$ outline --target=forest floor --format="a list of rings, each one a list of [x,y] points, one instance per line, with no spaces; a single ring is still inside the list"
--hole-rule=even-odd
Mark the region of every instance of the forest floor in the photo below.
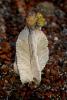
[[[23,85],[22,84],[20,80],[19,75],[18,75],[14,72],[13,65],[15,58],[15,51],[16,41],[19,34],[19,33],[24,26],[25,25],[24,21],[25,17],[25,13],[22,14],[22,17],[21,15],[18,11],[17,2],[19,0],[6,0],[8,1],[1,0],[0,3],[1,7],[0,8],[0,45],[0,100],[67,100],[66,98],[67,96],[67,18],[66,11],[67,13],[66,3],[67,3],[66,1],[62,3],[62,2],[59,3],[54,0],[57,4],[57,8],[54,16],[50,15],[51,16],[46,16],[47,24],[47,25],[42,28],[42,29],[46,35],[49,42],[48,46],[49,48],[50,53],[49,57],[50,57],[48,62],[47,62],[46,66],[42,72],[42,79],[40,84],[37,88],[36,86],[32,81],[29,85],[29,83],[27,83]],[[27,5],[27,7],[31,6],[31,3]],[[26,8],[23,2],[24,8],[25,10]],[[62,9],[62,11],[59,10]]]

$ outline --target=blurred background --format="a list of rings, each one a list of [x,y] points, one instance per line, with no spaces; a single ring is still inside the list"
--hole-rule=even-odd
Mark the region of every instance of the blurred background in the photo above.
[[[67,80],[66,81],[67,75],[67,0],[0,0],[0,100],[66,100],[67,94],[67,88],[66,84]],[[50,55],[49,61],[47,63],[42,73],[42,80],[40,85],[36,88],[35,84],[33,82],[30,84],[27,83],[23,85],[22,84],[18,75],[14,72],[13,65],[15,58],[16,44],[17,38],[21,30],[24,28],[25,24],[25,20],[28,13],[31,8],[32,10],[32,7],[36,7],[37,10],[43,12],[44,16],[44,17],[46,20],[46,24],[42,29],[46,35],[49,42],[48,47],[49,47]]]

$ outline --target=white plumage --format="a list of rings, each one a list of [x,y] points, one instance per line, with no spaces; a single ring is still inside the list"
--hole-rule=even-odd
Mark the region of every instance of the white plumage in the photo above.
[[[29,30],[26,26],[24,29],[24,30],[21,31],[18,37],[16,44],[16,53],[17,61],[17,66],[16,64],[16,60],[14,64],[14,65],[16,72],[17,70],[18,69],[20,77],[20,79],[23,84],[27,82],[35,81],[36,84],[39,84],[41,80],[41,72],[45,66],[49,58],[48,42],[48,41],[44,33],[39,29],[35,29],[29,32]]]

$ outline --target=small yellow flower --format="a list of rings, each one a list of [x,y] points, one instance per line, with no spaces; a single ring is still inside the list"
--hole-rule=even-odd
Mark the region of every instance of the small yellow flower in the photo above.
[[[37,19],[35,15],[31,15],[27,17],[26,20],[28,26],[34,26],[36,23]]]
[[[45,25],[45,20],[42,14],[41,13],[37,13],[36,18],[37,16],[37,25],[39,25],[41,27]]]

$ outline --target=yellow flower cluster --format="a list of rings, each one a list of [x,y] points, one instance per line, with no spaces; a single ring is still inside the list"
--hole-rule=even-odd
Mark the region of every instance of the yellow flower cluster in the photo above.
[[[30,26],[34,26],[36,23],[37,19],[35,15],[30,15],[32,16],[28,16],[26,19],[27,25]]]
[[[37,13],[36,18],[37,16],[37,25],[41,27],[43,27],[45,24],[45,19],[41,13]]]
[[[28,26],[32,26],[36,25],[37,22],[37,25],[41,27],[45,25],[45,20],[42,14],[41,13],[37,13],[35,16],[35,14],[27,17],[26,20]]]

